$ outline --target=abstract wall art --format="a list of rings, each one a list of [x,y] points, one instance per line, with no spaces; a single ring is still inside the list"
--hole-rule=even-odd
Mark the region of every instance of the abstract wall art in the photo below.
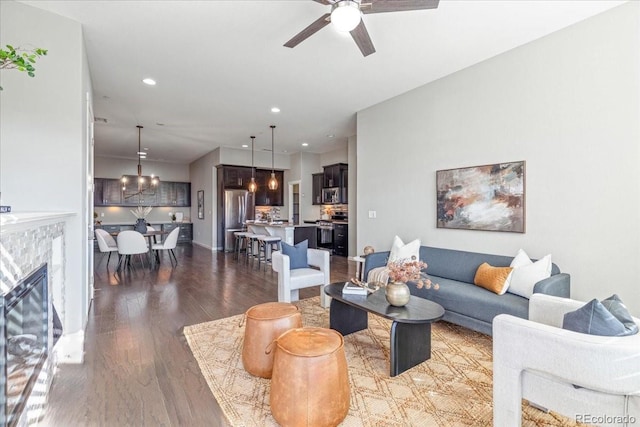
[[[525,233],[525,161],[511,162],[436,171],[437,201],[437,227],[442,228],[512,232]]]

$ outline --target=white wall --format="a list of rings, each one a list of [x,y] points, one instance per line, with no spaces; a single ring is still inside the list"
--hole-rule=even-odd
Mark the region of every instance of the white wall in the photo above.
[[[192,198],[191,217],[193,224],[193,243],[211,249],[222,249],[217,247],[217,229],[215,225],[217,216],[217,182],[216,169],[215,165],[219,163],[220,150],[217,149],[191,163],[189,167],[191,184]],[[205,197],[205,206],[204,219],[199,219],[197,212],[197,191],[203,190]]]
[[[349,217],[348,240],[348,250],[349,256],[356,256],[363,253],[363,248],[358,248],[357,243],[357,214],[358,210],[357,205],[357,192],[358,188],[357,181],[357,136],[353,136],[348,138],[348,162],[349,166],[348,175],[348,199]]]
[[[113,158],[109,157],[95,156],[95,165],[94,176],[100,178],[113,178],[117,179],[121,178],[123,174],[133,175],[137,175],[137,160]],[[141,162],[143,173],[146,176],[153,174],[165,181],[189,182],[189,164],[182,164],[163,162],[158,162],[147,160],[142,160]]]
[[[378,250],[388,250],[395,233],[406,240],[420,237],[425,245],[510,255],[522,247],[534,258],[550,253],[560,269],[571,274],[572,297],[584,300],[607,297],[616,291],[636,315],[640,315],[640,293],[637,286],[640,273],[640,120],[640,2],[631,2],[597,16],[360,112],[358,116],[357,171],[358,193],[358,249],[370,243]],[[519,160],[526,160],[526,234],[436,229],[435,170]],[[366,217],[369,210],[377,211],[376,220]]]
[[[63,325],[65,334],[82,333],[87,317],[88,274],[86,266],[88,256],[87,245],[89,221],[86,208],[87,174],[85,158],[87,147],[85,93],[91,94],[91,83],[87,65],[81,26],[76,22],[21,3],[2,1],[0,5],[0,46],[8,44],[25,47],[41,47],[49,50],[49,55],[37,60],[35,79],[15,70],[4,70],[0,73],[3,90],[0,94],[0,187],[3,204],[11,205],[14,211],[65,211],[77,214],[67,221],[65,244],[65,292]]]
[[[348,145],[344,145],[346,146],[321,154],[320,157],[320,161],[322,167],[338,163],[348,163]]]

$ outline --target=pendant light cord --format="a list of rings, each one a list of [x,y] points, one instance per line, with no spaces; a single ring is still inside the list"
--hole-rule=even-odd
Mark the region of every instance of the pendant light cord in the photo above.
[[[272,175],[274,172],[274,130],[276,126],[275,125],[271,125],[272,135]]]

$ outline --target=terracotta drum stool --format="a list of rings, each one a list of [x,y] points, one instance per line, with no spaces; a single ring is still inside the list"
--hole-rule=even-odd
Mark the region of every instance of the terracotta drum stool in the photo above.
[[[266,353],[266,348],[284,332],[293,328],[300,328],[302,324],[301,314],[298,308],[291,303],[271,302],[252,306],[246,313],[246,322],[242,354],[242,360],[244,368],[250,374],[264,378],[271,378],[274,356],[272,352]]]
[[[346,417],[350,404],[350,390],[343,336],[335,330],[322,328],[300,328],[287,331],[278,338],[276,345],[270,395],[271,414],[279,424],[285,426],[336,426]]]

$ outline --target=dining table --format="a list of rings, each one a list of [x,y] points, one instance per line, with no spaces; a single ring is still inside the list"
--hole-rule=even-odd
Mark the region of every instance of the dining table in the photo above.
[[[148,231],[144,233],[141,233],[144,237],[148,239],[148,243],[150,264],[151,268],[155,267],[156,262],[156,258],[153,253],[153,244],[156,242],[157,236],[169,235],[169,231],[155,230],[152,231]],[[112,232],[111,235],[117,238],[118,232]]]

